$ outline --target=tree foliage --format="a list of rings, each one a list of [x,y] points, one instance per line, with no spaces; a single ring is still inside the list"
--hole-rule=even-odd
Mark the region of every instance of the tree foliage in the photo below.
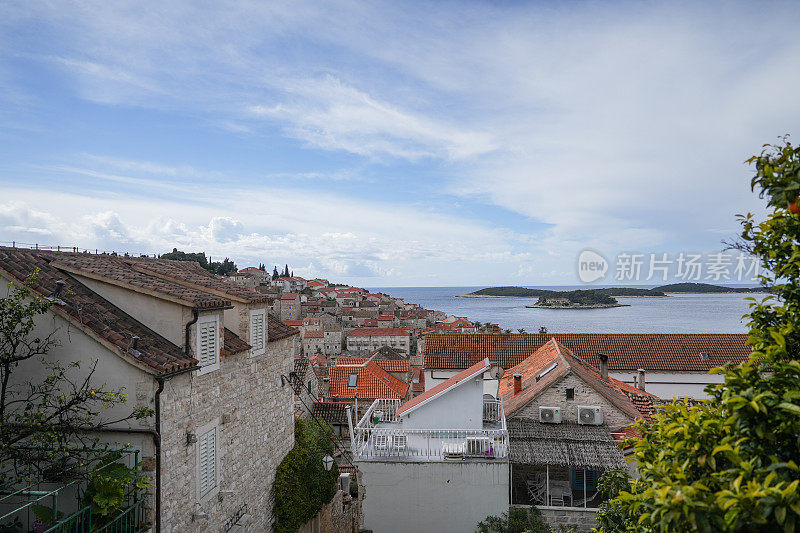
[[[86,471],[80,467],[90,464],[103,449],[94,431],[126,420],[151,416],[152,409],[137,406],[129,415],[114,420],[103,417],[103,411],[128,400],[123,390],[109,390],[93,381],[98,361],[64,363],[45,359],[46,354],[59,345],[55,329],[44,336],[37,335],[37,320],[47,314],[51,304],[31,291],[27,285],[10,289],[9,296],[0,299],[0,485],[35,480],[57,481],[81,476]],[[32,375],[45,375],[41,380],[30,379]],[[40,371],[32,372],[38,366]]]
[[[477,533],[551,533],[555,532],[572,533],[578,530],[574,526],[569,528],[562,526],[556,529],[550,527],[545,521],[540,510],[536,506],[528,508],[511,507],[508,511],[503,513],[499,516],[489,516],[477,524]]]
[[[724,376],[724,383],[706,388],[711,399],[695,407],[682,402],[671,405],[655,416],[655,423],[640,426],[643,438],[635,442],[634,455],[642,477],[616,498],[626,514],[629,530],[686,531],[690,530],[755,532],[794,531],[800,526],[800,376],[800,257],[800,219],[786,208],[800,193],[800,150],[784,140],[778,146],[766,146],[761,154],[750,159],[757,170],[751,184],[766,200],[771,210],[766,220],[757,224],[752,214],[740,217],[743,229],[741,237],[746,249],[758,255],[763,269],[760,282],[774,293],[761,301],[751,300],[749,343],[754,351],[746,363],[711,370]]]
[[[160,255],[160,258],[182,261],[190,261],[198,263],[205,269],[214,274],[228,276],[238,271],[236,264],[227,257],[222,261],[213,261],[209,262],[204,252],[189,253],[177,250],[177,248],[173,248],[173,251]]]
[[[339,474],[335,463],[329,472],[324,469],[322,459],[324,455],[333,455],[333,429],[326,424],[323,428],[314,421],[305,421],[296,417],[295,422],[295,445],[277,468],[275,481],[272,488],[274,529],[277,533],[293,533],[310,520],[332,499],[336,492],[336,485]]]

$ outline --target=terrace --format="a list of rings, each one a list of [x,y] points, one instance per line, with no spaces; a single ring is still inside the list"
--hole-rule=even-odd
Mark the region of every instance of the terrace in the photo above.
[[[372,404],[351,433],[351,444],[355,459],[370,461],[408,461],[419,462],[507,460],[509,453],[509,442],[502,402],[492,399],[483,399],[483,423],[481,429],[461,429],[457,428],[417,429],[404,428],[396,413],[401,404],[400,400],[388,399],[377,399]]]

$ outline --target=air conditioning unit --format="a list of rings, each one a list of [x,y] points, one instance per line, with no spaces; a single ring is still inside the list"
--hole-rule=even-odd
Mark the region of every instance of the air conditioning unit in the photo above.
[[[603,414],[600,406],[577,406],[578,414],[578,423],[582,425],[601,425],[603,422]]]
[[[466,455],[471,456],[482,456],[489,452],[491,444],[490,438],[486,437],[466,437]]]
[[[559,407],[555,407],[539,406],[539,421],[543,423],[562,423],[562,415],[561,411]]]

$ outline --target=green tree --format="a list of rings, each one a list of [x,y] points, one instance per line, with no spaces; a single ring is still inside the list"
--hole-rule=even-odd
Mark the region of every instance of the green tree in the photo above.
[[[650,425],[639,424],[643,438],[635,442],[634,455],[641,477],[616,498],[636,529],[649,528],[660,531],[723,531],[752,532],[795,531],[800,524],[800,362],[798,358],[800,323],[800,217],[788,208],[800,191],[800,150],[784,140],[777,146],[766,146],[761,154],[748,160],[757,169],[751,187],[767,200],[770,211],[766,220],[757,223],[752,215],[739,216],[743,227],[739,248],[758,254],[762,268],[761,283],[774,293],[760,301],[750,298],[749,341],[754,351],[746,363],[711,370],[724,376],[724,383],[706,388],[711,398],[697,407],[678,402],[665,408]]]
[[[126,420],[146,418],[154,413],[151,409],[139,405],[128,415],[118,419],[103,418],[103,411],[128,399],[122,390],[109,390],[93,381],[97,360],[91,361],[84,370],[80,361],[64,364],[46,359],[47,353],[60,345],[55,330],[43,336],[36,331],[37,323],[52,323],[42,319],[52,305],[29,288],[37,282],[33,274],[22,287],[9,286],[9,296],[0,299],[0,485],[36,480],[59,481],[79,477],[87,472],[84,467],[105,452],[94,432]],[[42,380],[31,380],[30,375],[45,375]],[[34,366],[40,366],[43,371],[34,371]]]
[[[332,428],[326,424],[321,427],[314,421],[305,421],[296,417],[295,422],[295,445],[277,468],[275,481],[272,488],[274,529],[277,533],[293,533],[310,520],[321,510],[324,505],[331,501],[336,492],[336,485],[339,474],[335,463],[329,472],[324,469],[322,459],[324,455],[333,455],[333,441],[334,437]]]

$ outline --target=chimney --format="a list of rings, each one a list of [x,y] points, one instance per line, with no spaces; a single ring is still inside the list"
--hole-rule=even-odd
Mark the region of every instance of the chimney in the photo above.
[[[641,390],[641,391],[645,391],[645,370],[640,368],[638,371],[637,388]]]
[[[600,362],[600,374],[602,379],[606,381],[608,380],[608,357],[606,354],[598,353],[598,355]]]
[[[513,376],[514,382],[513,391],[513,395],[516,395],[521,392],[522,388],[522,375],[520,374],[516,374]]]

